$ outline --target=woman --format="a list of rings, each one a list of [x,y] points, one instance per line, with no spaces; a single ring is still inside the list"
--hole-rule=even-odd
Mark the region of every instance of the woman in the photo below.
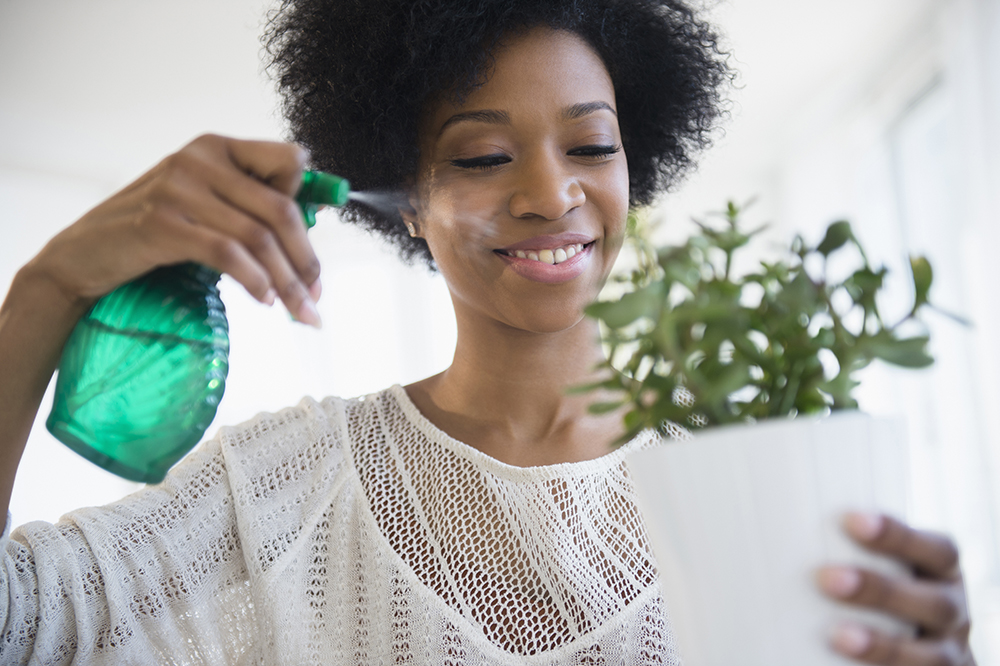
[[[678,663],[646,541],[622,463],[625,453],[647,443],[644,436],[615,452],[607,445],[620,434],[620,416],[587,414],[589,398],[567,397],[565,387],[587,381],[601,353],[593,323],[582,317],[618,254],[628,207],[647,203],[682,170],[711,127],[725,70],[710,31],[679,2],[287,2],[268,33],[295,137],[307,147],[202,136],[63,231],[18,273],[0,313],[0,436],[5,502],[32,419],[70,329],[97,297],[156,266],[194,260],[229,273],[264,303],[281,299],[298,320],[318,325],[319,267],[292,199],[305,163],[349,176],[360,189],[401,188],[407,193],[398,211],[347,210],[347,217],[394,238],[406,256],[423,256],[443,273],[452,296],[459,330],[454,363],[440,375],[359,399],[312,401],[222,432],[176,468],[165,482],[103,509],[82,509],[57,526],[32,524],[9,537],[1,578],[6,591],[0,661],[155,663],[382,663],[390,660],[429,664],[536,663]],[[829,567],[819,578],[826,591],[839,598],[897,615],[922,627],[918,639],[892,639],[860,627],[843,628],[834,638],[835,647],[871,664],[973,664],[967,645],[968,621],[954,546],[886,518],[855,516],[847,524],[852,535],[875,550],[908,562],[921,573],[916,582],[893,581],[868,573]]]

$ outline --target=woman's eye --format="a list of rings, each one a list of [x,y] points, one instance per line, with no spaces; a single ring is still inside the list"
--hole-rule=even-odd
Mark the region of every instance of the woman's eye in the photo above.
[[[464,159],[454,159],[450,161],[453,166],[464,169],[476,169],[486,171],[501,166],[510,162],[511,158],[504,154],[494,154]]]
[[[570,150],[568,154],[574,156],[593,158],[599,159],[603,158],[607,158],[617,153],[621,150],[621,145],[607,144],[609,145],[591,145],[583,146]]]

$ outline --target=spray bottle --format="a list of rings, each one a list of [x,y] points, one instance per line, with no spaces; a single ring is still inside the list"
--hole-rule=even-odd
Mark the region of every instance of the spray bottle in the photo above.
[[[161,482],[169,468],[199,442],[215,415],[224,392],[229,363],[228,320],[218,290],[219,273],[205,266],[189,263],[158,268],[102,297],[76,325],[64,348],[59,367],[53,408],[46,424],[49,431],[71,449],[105,469],[127,479],[148,483]],[[308,229],[315,225],[318,205],[344,206],[351,195],[348,180],[321,172],[305,172],[296,198]]]

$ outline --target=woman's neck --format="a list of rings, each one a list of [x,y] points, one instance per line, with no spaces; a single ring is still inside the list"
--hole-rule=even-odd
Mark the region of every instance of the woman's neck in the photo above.
[[[586,318],[568,329],[554,333],[534,333],[513,329],[500,324],[488,325],[463,323],[460,318],[457,345],[453,364],[443,373],[406,387],[411,400],[429,420],[451,436],[509,464],[527,466],[592,459],[610,451],[609,443],[621,434],[621,415],[617,413],[599,416],[591,415],[586,408],[601,397],[594,394],[569,395],[566,389],[598,380],[601,375],[593,369],[603,360],[596,323]]]

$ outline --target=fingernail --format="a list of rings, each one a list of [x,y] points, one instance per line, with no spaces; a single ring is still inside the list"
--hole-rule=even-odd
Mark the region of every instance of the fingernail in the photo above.
[[[857,592],[861,584],[861,576],[855,569],[842,567],[825,567],[819,571],[818,578],[819,585],[823,591],[832,596],[839,598],[846,598]]]
[[[307,298],[303,300],[296,317],[296,320],[314,327],[318,329],[322,329],[322,322],[318,311],[314,303],[311,299]]]
[[[273,306],[275,302],[277,295],[276,291],[271,287],[264,295],[261,300],[261,301],[269,306]]]
[[[315,281],[308,287],[308,291],[314,302],[318,302],[321,296],[322,292],[322,286],[320,278],[317,277]]]
[[[860,540],[865,541],[872,541],[880,535],[884,527],[884,520],[882,516],[875,514],[852,512],[845,514],[843,520],[843,524],[848,533]]]
[[[835,629],[831,638],[831,644],[834,649],[843,654],[850,656],[859,656],[865,653],[870,649],[872,642],[871,634],[869,630],[861,626],[854,624],[842,624]]]

